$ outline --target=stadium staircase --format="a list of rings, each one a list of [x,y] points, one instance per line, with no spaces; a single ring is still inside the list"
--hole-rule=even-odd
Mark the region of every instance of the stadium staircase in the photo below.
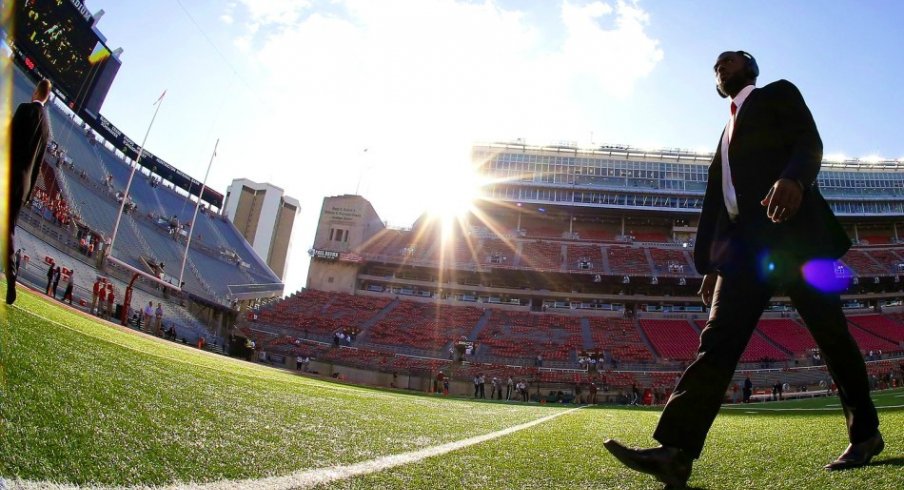
[[[867,315],[863,316],[848,317],[849,322],[864,330],[869,332],[876,336],[896,345],[896,350],[903,350],[900,346],[904,345],[904,326],[891,318],[881,315]]]
[[[640,319],[639,324],[639,332],[641,336],[652,350],[660,359],[669,360],[686,361],[694,358],[699,342],[699,336],[688,320],[646,319]]]
[[[770,338],[765,335],[757,329],[754,334],[760,338],[766,343],[785,355],[787,359],[793,358],[793,354],[788,350],[784,348]]]
[[[520,241],[516,241],[515,246],[514,256],[512,259],[512,267],[517,268],[521,268],[523,250],[524,242]]]
[[[608,275],[612,275],[612,270],[610,264],[608,255],[608,251],[606,247],[603,247],[602,254],[602,269],[604,274]]]
[[[591,330],[589,321],[585,318],[581,317],[581,327],[582,349],[585,350],[592,350],[594,346],[593,336]]]
[[[652,276],[657,276],[656,270],[657,270],[656,264],[651,254],[649,247],[644,247],[643,249],[645,257],[646,257],[649,269]]]
[[[475,341],[484,329],[488,323],[492,314],[492,309],[487,308],[483,313],[476,323],[474,327],[468,335],[467,338],[470,341]]]
[[[860,327],[849,320],[847,325],[852,336],[855,340],[862,351],[873,351],[892,352],[901,350],[898,345],[873,334],[867,330]]]
[[[658,356],[657,352],[654,348],[653,344],[650,339],[647,335],[643,328],[640,327],[639,321],[635,319],[633,323],[638,335],[640,339],[649,351],[654,357],[655,361],[661,361],[660,355]]]
[[[372,327],[381,321],[395,309],[399,305],[400,301],[398,298],[395,298],[381,310],[372,317],[361,323],[359,327],[360,331],[355,339],[361,342],[366,342],[371,328]]]

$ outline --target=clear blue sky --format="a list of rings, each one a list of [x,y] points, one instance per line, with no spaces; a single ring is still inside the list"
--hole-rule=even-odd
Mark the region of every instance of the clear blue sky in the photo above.
[[[720,51],[743,48],[757,57],[761,68],[760,85],[784,77],[799,86],[817,121],[828,156],[904,158],[904,139],[901,135],[904,100],[901,96],[904,1],[778,1],[742,2],[673,0],[629,2],[539,1],[454,2],[442,0],[242,0],[228,1],[178,0],[138,1],[86,0],[89,9],[107,11],[99,25],[111,48],[124,47],[123,66],[101,112],[134,139],[141,139],[161,90],[169,91],[147,148],[200,180],[216,137],[222,140],[209,184],[222,193],[233,178],[244,177],[280,186],[302,203],[287,280],[287,293],[303,287],[316,219],[324,196],[360,191],[392,225],[410,226],[429,201],[450,191],[458,169],[467,167],[470,142],[522,138],[534,144],[568,141],[713,151],[728,114],[727,102],[716,95],[711,67]]]

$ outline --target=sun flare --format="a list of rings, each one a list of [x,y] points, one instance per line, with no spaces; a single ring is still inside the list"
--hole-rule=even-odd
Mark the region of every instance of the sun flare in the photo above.
[[[463,220],[472,212],[474,204],[479,197],[483,183],[480,176],[471,165],[462,165],[457,168],[449,167],[437,173],[435,180],[436,184],[434,191],[426,204],[426,209],[428,217],[441,223],[444,231],[449,231],[455,223]]]

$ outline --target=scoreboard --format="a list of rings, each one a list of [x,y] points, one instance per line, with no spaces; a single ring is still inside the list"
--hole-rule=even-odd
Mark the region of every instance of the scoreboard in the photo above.
[[[14,27],[10,44],[21,65],[37,76],[51,79],[54,83],[56,90],[74,111],[85,110],[97,114],[119,68],[120,64],[93,28],[93,17],[80,0],[12,0]]]
[[[48,78],[53,82],[55,92],[65,104],[95,131],[129,158],[136,159],[139,151],[138,145],[100,114],[100,109],[121,65],[120,61],[114,57],[101,36],[94,28],[94,19],[81,0],[0,0],[0,3],[12,3],[14,30],[8,38],[8,42],[19,65],[35,79]],[[202,183],[186,174],[145,149],[139,164],[168,180],[178,187],[218,208],[222,207],[223,195],[205,186],[202,194]]]

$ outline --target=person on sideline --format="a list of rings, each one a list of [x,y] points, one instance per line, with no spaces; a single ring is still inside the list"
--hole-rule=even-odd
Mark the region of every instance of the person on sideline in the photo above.
[[[153,325],[152,320],[154,313],[153,301],[149,301],[148,305],[144,308],[142,321],[145,326],[145,333],[152,333]]]
[[[51,291],[51,295],[55,300],[57,292],[59,283],[61,279],[62,274],[62,270],[60,266],[56,266],[53,271],[52,280]]]
[[[52,86],[49,80],[43,79],[37,85],[30,102],[18,105],[10,124],[10,181],[8,193],[9,200],[6,204],[7,214],[7,230],[3,253],[5,258],[5,274],[7,281],[6,304],[14,304],[16,297],[16,280],[19,272],[15,258],[15,229],[20,211],[31,195],[45,156],[47,145],[51,138],[50,120],[44,107],[49,100]]]
[[[73,300],[74,278],[74,270],[69,275],[66,287],[64,293],[62,301],[64,302],[68,301],[71,306]]]
[[[92,300],[90,313],[94,314],[98,313],[97,312],[97,308],[99,293],[100,288],[102,284],[101,280],[98,276],[93,284],[92,291]]]
[[[48,270],[46,274],[47,280],[47,284],[45,293],[49,296],[51,292],[55,270],[55,264],[51,263]],[[11,302],[7,304],[12,304]],[[9,289],[8,292],[9,295]]]
[[[869,394],[865,363],[846,325],[837,284],[824,284],[804,277],[803,267],[829,267],[849,249],[851,242],[819,191],[817,180],[822,158],[822,143],[812,116],[797,87],[784,79],[759,88],[754,86],[760,71],[754,57],[742,50],[720,53],[713,68],[719,95],[731,99],[730,116],[711,164],[694,251],[695,267],[704,276],[699,292],[705,305],[711,306],[709,319],[701,334],[697,357],[685,371],[661,415],[653,436],[662,446],[649,449],[630,449],[611,439],[603,444],[621,463],[634,470],[650,474],[671,488],[684,488],[690,476],[693,460],[699,458],[706,438],[737,365],[763,311],[777,290],[788,295],[816,341],[838,389],[851,444],[826,470],[841,470],[863,466],[884,449],[877,413]]]
[[[113,321],[117,320],[115,316],[115,291],[112,282],[107,285],[107,296],[106,294],[107,303],[105,311],[106,315],[109,320]]]
[[[155,331],[157,335],[162,335],[162,326],[163,310],[162,305],[159,301],[157,307],[155,311]]]

